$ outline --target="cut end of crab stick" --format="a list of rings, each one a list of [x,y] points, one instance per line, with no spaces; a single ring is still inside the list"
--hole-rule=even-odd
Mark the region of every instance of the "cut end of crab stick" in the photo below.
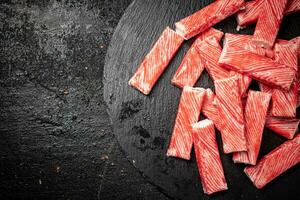
[[[184,39],[174,31],[168,27],[162,32],[162,33],[150,51],[146,56],[140,65],[137,70],[128,83],[133,87],[137,89],[144,94],[148,95],[151,91],[156,82],[162,74],[167,67],[169,63],[181,45]]]
[[[223,147],[224,153],[228,153],[242,151],[247,151],[246,143],[246,139],[244,133],[244,119],[242,103],[241,96],[239,89],[239,81],[237,76],[232,77],[215,81],[215,88],[217,97],[219,116],[222,124],[221,133],[223,143]]]
[[[192,129],[191,125],[197,122],[199,118],[200,113],[203,101],[204,101],[205,95],[206,90],[202,88],[196,88],[185,86],[183,89],[179,104],[176,118],[171,139],[167,153],[167,156],[171,156],[189,160],[193,142],[192,135]]]
[[[263,4],[261,9],[266,11],[260,13],[260,15],[257,22],[252,42],[256,45],[267,49],[271,49],[272,48],[277,36],[281,23],[284,13],[288,0],[278,0],[274,1],[268,0],[264,0]]]
[[[286,15],[298,12],[300,11],[300,0],[289,0],[288,3],[288,4],[285,11],[285,15]]]
[[[206,30],[224,19],[232,15],[238,11],[240,10],[240,8],[244,6],[244,0],[217,0],[202,9],[183,19],[178,22],[175,23],[176,31],[176,32],[187,40]]]
[[[292,139],[298,131],[298,127],[299,125],[300,119],[294,118],[277,117],[271,116],[269,115],[266,120],[265,126],[277,134],[288,139]]]
[[[253,1],[250,1],[245,3],[245,9],[238,12],[236,18],[239,26],[247,26],[256,22],[257,21],[261,11],[262,3],[263,5],[263,0],[257,0]]]
[[[246,174],[256,187],[260,189],[273,180],[281,174],[292,167],[299,163],[300,159],[300,134],[298,134],[293,140],[289,140],[279,146],[268,154],[263,157],[257,164],[258,165],[246,167],[244,171]]]
[[[227,185],[222,164],[219,153],[216,137],[214,125],[211,120],[206,119],[192,125],[193,129],[193,140],[197,163],[198,168],[203,189],[205,194],[210,194],[228,189]]]
[[[233,158],[234,162],[243,162],[249,164],[255,165],[256,163],[261,144],[263,131],[267,114],[268,109],[271,98],[271,94],[257,91],[249,90],[248,95],[246,103],[244,117],[245,115],[245,134],[247,146],[247,152],[238,152],[234,153]]]
[[[238,72],[247,75],[252,78],[269,86],[274,87],[281,88],[285,90],[289,90],[293,81],[295,80],[296,71],[285,65],[274,61],[273,59],[262,56],[248,50],[242,48],[233,44],[226,42],[224,45],[223,50],[220,57],[218,62],[221,66]]]
[[[219,42],[223,36],[223,32],[213,28],[211,28],[206,31],[198,35],[196,39],[193,43],[188,51],[184,57],[181,63],[173,77],[171,81],[172,84],[180,88],[182,88],[185,86],[194,86],[198,79],[201,75],[204,69],[205,65],[204,61],[201,58],[198,51],[196,50],[196,46],[202,43],[200,41],[213,40],[210,38],[214,38]]]

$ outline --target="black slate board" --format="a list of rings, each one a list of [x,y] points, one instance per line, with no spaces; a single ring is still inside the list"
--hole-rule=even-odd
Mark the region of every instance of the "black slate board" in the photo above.
[[[114,126],[114,132],[128,159],[153,183],[169,196],[180,199],[266,199],[281,198],[296,199],[300,194],[298,189],[300,173],[299,166],[295,167],[267,186],[262,190],[257,190],[243,172],[244,165],[232,164],[231,155],[225,155],[221,151],[221,157],[229,187],[228,191],[208,196],[203,194],[193,152],[191,161],[186,161],[174,158],[170,158],[165,155],[171,135],[181,91],[169,83],[192,41],[187,41],[181,48],[153,89],[149,96],[145,96],[128,85],[128,81],[135,71],[144,57],[166,26],[174,27],[175,22],[210,3],[211,1],[188,0],[184,1],[178,0],[151,1],[135,0],[128,8],[115,31],[107,54],[104,72],[104,98],[108,105],[111,119]],[[300,34],[300,14],[296,14],[285,17],[279,36],[284,39],[290,39]],[[285,140],[266,130],[264,134],[260,157],[268,152]],[[236,22],[233,16],[214,26],[225,32],[235,33]],[[213,83],[205,72],[196,85],[207,88],[213,88]],[[253,25],[239,33],[248,34],[253,34]],[[219,149],[222,151],[220,139],[220,135],[218,134]]]

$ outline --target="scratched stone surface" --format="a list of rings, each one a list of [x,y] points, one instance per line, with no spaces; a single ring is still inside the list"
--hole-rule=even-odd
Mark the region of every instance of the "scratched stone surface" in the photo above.
[[[112,134],[112,129],[102,94],[102,76],[105,54],[115,27],[131,0],[93,0],[89,1],[81,0],[64,0],[60,1],[50,0],[1,0],[0,5],[0,177],[0,199],[166,199],[166,197],[144,179],[142,175],[127,161]]]

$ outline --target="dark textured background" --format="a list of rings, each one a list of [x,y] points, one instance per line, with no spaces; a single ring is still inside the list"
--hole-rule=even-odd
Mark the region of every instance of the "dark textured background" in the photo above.
[[[127,6],[132,0],[65,0],[59,1],[35,0],[2,0],[0,4],[0,175],[0,199],[154,199],[167,199],[156,188],[148,183],[125,158],[112,134],[112,130],[102,95],[102,77],[105,54],[114,29]]]

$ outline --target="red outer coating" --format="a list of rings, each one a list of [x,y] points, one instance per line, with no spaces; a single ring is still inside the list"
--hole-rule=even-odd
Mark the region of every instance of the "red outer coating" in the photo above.
[[[258,47],[251,42],[251,41],[253,37],[252,35],[247,35],[237,34],[227,33],[226,32],[224,41],[225,45],[232,46],[246,50],[247,50],[259,55],[264,56],[271,58],[275,57],[274,56],[274,54],[273,50],[266,49]]]
[[[259,55],[273,57],[274,52],[266,49],[260,48],[259,48],[251,43],[252,36],[250,35],[246,35],[236,34],[226,33],[225,35],[225,39],[224,41],[225,45],[232,46],[246,50],[247,50]],[[230,74],[231,76],[236,75],[238,75],[240,79],[240,89],[242,96],[246,96],[246,92],[252,80],[249,76],[243,75],[240,74],[234,71],[231,71]]]
[[[265,126],[277,134],[288,139],[292,139],[298,130],[298,127],[300,120],[295,118],[290,118],[278,117],[268,116],[266,120]]]
[[[179,48],[184,40],[182,37],[168,27],[163,31],[163,32],[148,54],[146,56],[139,67],[135,73],[129,81],[129,85],[134,87],[146,95],[149,94],[156,82],[159,78],[165,69],[167,68],[168,64],[176,53]]]
[[[214,124],[218,130],[221,130],[221,122],[219,118],[219,114],[217,106],[214,102],[215,102],[216,96],[211,89],[206,89],[206,97],[203,104],[202,108],[202,112],[208,119],[212,120]]]
[[[219,59],[219,64],[224,67],[238,72],[249,76],[254,79],[258,80],[258,81],[273,87],[279,87],[285,90],[289,90],[290,87],[294,79],[296,74],[295,70],[290,68],[283,64],[278,63],[271,59],[241,48],[227,42],[225,37],[225,44],[221,55]]]
[[[205,95],[206,90],[202,88],[194,88],[186,86],[183,89],[179,104],[178,110],[172,135],[167,154],[169,156],[177,157],[182,158],[188,160],[190,159],[190,154],[193,142],[192,135],[192,129],[191,125],[197,122],[199,118],[200,113],[203,101],[204,101]]]
[[[187,40],[200,33],[204,31],[226,18],[232,15],[238,11],[240,10],[240,8],[244,6],[244,0],[216,0],[216,1],[212,3],[200,10],[176,23],[175,24],[176,28],[176,32],[183,36],[186,40]]]
[[[298,45],[294,43],[289,41],[285,41],[279,40],[279,41],[275,43],[274,50],[275,61],[285,65],[295,70],[296,71],[298,71],[298,62],[297,55]]]
[[[234,162],[245,163],[255,165],[256,163],[261,144],[263,131],[267,114],[268,109],[271,98],[271,94],[262,92],[254,91],[250,90],[248,93],[247,101],[246,103],[244,117],[245,115],[245,134],[247,145],[247,151],[243,152],[237,152],[233,154],[233,158]]]
[[[244,171],[256,187],[260,189],[273,180],[281,174],[292,167],[299,163],[300,159],[300,134],[298,134],[293,140],[289,140],[282,144],[271,152],[263,157],[257,164],[256,166],[252,166],[246,167]]]
[[[228,189],[226,181],[222,164],[219,153],[213,121],[206,119],[192,125],[193,127],[193,135],[194,145],[197,163],[198,168],[204,193],[206,194],[210,194]]]
[[[295,117],[296,113],[298,94],[298,81],[295,81],[291,86],[290,90],[286,91],[279,89],[273,89],[269,87],[259,83],[261,91],[267,92],[272,94],[272,98],[271,115],[281,117],[279,116],[286,117]],[[275,61],[279,63],[284,64],[288,67],[297,71],[298,66],[297,65],[297,45],[291,42],[282,40],[278,40],[275,45]]]
[[[222,49],[221,48],[219,44],[215,45],[217,41],[213,42],[213,40],[209,40],[209,42],[201,42],[199,46],[197,46],[197,50],[199,51],[199,55],[201,56],[203,61],[205,61],[205,67],[211,78],[215,81],[221,79],[226,78],[237,75],[239,78],[240,91],[243,96],[244,96],[246,91],[252,80],[249,76],[242,75],[236,72],[228,70],[218,64],[218,60],[221,54]],[[236,42],[231,42],[234,43]]]
[[[252,1],[246,2],[245,7],[246,8],[238,12],[236,18],[239,25],[240,26],[247,26],[251,24],[256,23],[259,17],[261,8],[262,8],[264,0],[256,0]],[[298,12],[300,11],[300,0],[289,0],[283,15],[287,15]]]
[[[294,82],[290,90],[288,91],[283,91],[279,89],[273,89],[272,96],[272,100],[271,115],[273,116],[292,117],[296,117],[296,113],[298,94],[298,83],[296,82]]]
[[[221,54],[222,50],[221,46],[219,45],[217,46],[213,44],[215,43],[209,43],[205,41],[203,41],[195,48],[198,50],[199,54],[204,62],[205,64],[205,68],[210,76],[213,80],[214,81],[221,79],[230,77],[230,72],[229,70],[225,68],[220,66],[218,63],[219,58]]]
[[[181,63],[171,81],[172,83],[180,88],[182,88],[185,86],[194,86],[201,74],[204,69],[204,65],[205,65],[196,49],[196,47],[201,41],[210,39],[210,37],[214,37],[219,43],[223,36],[223,32],[213,28],[209,29],[198,36],[184,57]]]
[[[299,12],[300,10],[300,0],[289,0],[288,4],[285,11],[285,15],[291,14],[297,12]]]
[[[254,1],[250,1],[245,3],[245,9],[238,12],[236,16],[237,21],[239,26],[246,26],[254,23],[257,22],[258,18],[259,17],[261,8],[263,4],[264,0],[258,0]]]
[[[265,85],[261,84],[259,84],[260,88],[261,91],[266,92],[272,94],[272,102],[271,106],[270,113],[272,116],[283,117],[295,117],[296,115],[296,111],[298,95],[298,82],[294,82],[290,90],[288,91],[284,91],[280,89],[274,89]]]
[[[264,0],[263,4],[262,9],[268,11],[266,12],[261,12],[259,16],[258,20],[253,37],[253,43],[257,44],[257,45],[262,47],[271,49],[272,48],[277,36],[281,23],[288,0]]]
[[[296,109],[300,104],[300,99],[299,76],[299,71],[298,71],[300,59],[300,38],[299,36],[289,41],[280,40],[281,45],[275,44],[275,51],[280,52],[274,55],[276,60],[281,63],[286,64],[297,71],[297,75],[294,84],[288,92],[278,90],[277,88],[273,90],[277,92],[273,92],[274,100],[272,96],[273,105],[271,113],[275,116],[283,116],[292,117],[296,116]],[[288,103],[284,107],[284,99]],[[276,48],[277,45],[277,50]]]
[[[300,36],[296,37],[290,40],[290,42],[291,42],[297,45],[297,49],[298,61],[298,66],[300,66],[300,58],[299,60],[300,56]]]
[[[298,66],[298,72],[297,76],[298,74],[297,78],[298,84],[299,86],[299,80],[300,76],[299,75],[300,71],[299,73],[300,59],[300,36],[299,36],[297,37],[296,37],[291,40],[289,40],[293,43],[297,45],[297,50]],[[300,87],[298,87],[298,95],[297,106],[299,106],[300,104]]]
[[[220,119],[222,120],[221,133],[223,144],[223,149],[224,153],[228,153],[247,150],[246,145],[246,139],[244,135],[244,121],[243,110],[240,91],[239,90],[239,86],[238,77],[232,77],[215,81],[215,89],[216,91],[219,115]]]
[[[239,73],[234,71],[230,71],[230,76],[237,76],[239,80],[239,89],[242,96],[246,96],[247,94],[247,90],[252,81],[252,80],[249,76],[243,75]]]

